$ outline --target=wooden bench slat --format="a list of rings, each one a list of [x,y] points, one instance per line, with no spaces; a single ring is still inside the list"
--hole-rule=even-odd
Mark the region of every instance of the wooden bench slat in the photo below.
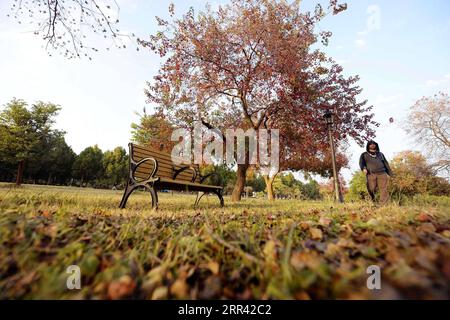
[[[158,169],[156,173],[157,175],[161,172],[164,174],[169,175],[167,176],[172,177],[174,172],[172,167],[166,164],[162,164],[158,163]],[[153,165],[150,161],[149,163],[142,163],[137,169],[137,171],[150,172],[153,170]],[[178,176],[182,176],[191,177],[192,179],[193,173],[191,169],[190,169],[185,169],[178,174]],[[199,176],[197,173],[197,177],[200,177]],[[198,170],[196,170],[197,172],[198,173]]]
[[[174,167],[177,169],[183,167],[188,165],[174,165],[172,162],[165,159],[160,159],[156,157],[148,156],[153,158],[158,162],[158,166],[163,167],[171,168]],[[134,158],[136,162],[148,157],[141,156],[143,157],[139,156]],[[152,163],[150,162],[146,162],[141,165],[146,166],[152,167]],[[196,164],[191,164],[190,166],[194,167],[197,171],[199,170],[199,166]]]
[[[159,161],[173,164],[173,160],[171,155],[167,153],[163,153],[158,151],[152,150],[145,150],[141,148],[136,148],[135,146],[133,153],[135,160],[138,160],[135,158],[139,157],[141,158],[150,157],[154,157],[155,159],[159,159]]]
[[[135,177],[139,180],[144,180],[148,178],[148,174],[147,173],[137,172],[135,175]],[[173,181],[179,181],[182,183],[192,183],[191,179],[185,178],[181,178],[180,180],[177,176],[177,179]],[[172,177],[166,177],[158,176],[162,179],[167,180],[174,180],[170,178]],[[195,181],[194,183],[196,183],[200,184],[199,181]]]
[[[162,151],[156,150],[150,147],[141,147],[143,146],[135,145],[133,143],[133,153],[135,153],[139,154],[139,153],[147,155],[154,155],[158,157],[165,158],[172,160],[172,157],[170,153],[167,153]],[[182,160],[180,157],[179,160]]]
[[[221,188],[223,187],[214,186],[198,183],[187,182],[170,179],[161,179],[161,182],[166,183],[175,184],[179,184],[191,186],[202,186],[213,189]]]
[[[172,179],[173,177],[173,172],[171,169],[159,168],[158,169],[155,175],[161,177]],[[177,179],[191,181],[193,176],[191,172],[192,171],[186,171],[182,172],[177,175]],[[139,173],[145,176],[148,176],[150,169],[146,170],[146,168],[143,168],[139,167],[136,171],[136,173]],[[196,180],[199,180],[199,176],[197,174]]]
[[[182,166],[173,166],[166,163],[160,163],[157,159],[158,163],[158,168],[166,168],[164,169],[172,170],[172,168],[178,169],[184,167]],[[150,162],[145,162],[139,165],[139,167],[145,168],[148,169],[152,169],[153,167],[153,163],[149,161]],[[198,172],[198,167],[197,169],[194,165],[194,170],[195,168]],[[191,169],[187,169],[185,170],[189,170]],[[193,171],[188,171],[191,172]]]
[[[163,163],[170,164],[172,165],[173,163],[170,158],[162,157],[158,156],[160,155],[151,154],[147,154],[137,153],[134,157],[135,161],[137,162],[144,158],[149,158],[147,157],[155,158],[158,162]]]

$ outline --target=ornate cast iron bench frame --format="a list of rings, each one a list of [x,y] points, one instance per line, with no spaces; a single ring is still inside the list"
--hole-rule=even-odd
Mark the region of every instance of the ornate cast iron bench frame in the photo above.
[[[206,194],[215,194],[219,199],[221,208],[224,206],[223,193],[223,187],[204,184],[204,181],[211,176],[215,175],[218,176],[215,172],[202,176],[199,171],[198,166],[187,165],[178,167],[172,163],[171,177],[165,171],[165,177],[158,174],[159,165],[157,157],[145,157],[137,161],[135,160],[136,148],[141,150],[146,150],[150,153],[161,154],[163,153],[146,147],[129,143],[129,175],[124,193],[121,201],[119,207],[124,208],[131,193],[140,187],[149,190],[152,200],[152,208],[158,208],[158,199],[157,190],[192,191],[198,191],[194,206],[195,208],[199,203],[201,198]],[[184,179],[177,179],[181,174],[188,170],[192,171],[192,177],[190,181],[186,181],[186,174],[184,174]],[[138,170],[141,177],[135,177]],[[151,167],[147,166],[150,162]]]

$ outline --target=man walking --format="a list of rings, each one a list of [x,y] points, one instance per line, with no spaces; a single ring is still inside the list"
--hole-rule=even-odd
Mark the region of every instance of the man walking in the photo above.
[[[387,203],[389,199],[388,186],[390,177],[392,176],[392,172],[387,161],[382,153],[380,152],[378,144],[375,141],[371,140],[367,142],[366,151],[361,154],[359,164],[361,169],[366,175],[367,189],[372,201],[375,201],[375,192],[377,188],[380,192],[380,203],[383,205]]]

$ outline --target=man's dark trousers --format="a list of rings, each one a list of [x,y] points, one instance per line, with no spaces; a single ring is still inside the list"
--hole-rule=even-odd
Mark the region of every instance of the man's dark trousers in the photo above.
[[[380,192],[380,204],[384,205],[388,202],[389,198],[388,187],[390,178],[388,174],[384,172],[380,173],[375,173],[367,174],[367,186],[368,192],[373,201],[375,200],[375,192],[377,187]]]

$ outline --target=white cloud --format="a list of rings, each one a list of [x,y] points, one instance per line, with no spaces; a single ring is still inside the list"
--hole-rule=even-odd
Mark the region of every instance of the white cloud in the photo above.
[[[396,94],[388,96],[381,95],[377,95],[374,103],[377,104],[392,104],[397,102],[403,98],[404,98],[404,95],[400,93],[398,94]],[[394,107],[396,105],[395,103]]]
[[[436,80],[427,80],[425,84],[425,86],[430,87],[436,86],[439,85],[440,81]]]
[[[357,32],[357,35],[360,36],[365,36],[370,32],[367,30],[363,30],[365,31],[361,31]]]
[[[448,83],[446,82],[450,82],[450,74],[447,74],[442,77],[438,79],[430,79],[425,82],[425,87],[436,87]]]
[[[116,0],[117,3],[121,10],[124,9],[131,11],[134,11],[138,6],[138,1],[136,0]]]
[[[407,24],[407,20],[403,18],[401,19],[399,19],[395,24],[396,27],[400,28],[406,25]]]
[[[355,39],[355,44],[356,46],[361,48],[366,46],[366,41],[363,39],[357,39],[356,41]]]

